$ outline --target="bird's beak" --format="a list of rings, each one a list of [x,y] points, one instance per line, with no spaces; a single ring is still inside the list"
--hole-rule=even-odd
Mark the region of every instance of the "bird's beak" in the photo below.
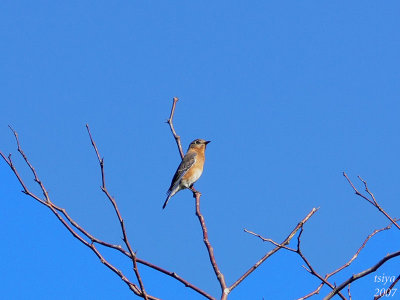
[[[206,145],[212,141],[205,141],[205,143]]]

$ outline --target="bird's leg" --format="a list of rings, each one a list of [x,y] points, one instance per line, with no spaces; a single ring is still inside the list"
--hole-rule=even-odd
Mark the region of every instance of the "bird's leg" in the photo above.
[[[193,184],[188,188],[193,192],[193,196],[195,199],[197,194],[202,194],[200,192],[196,190],[193,186]]]

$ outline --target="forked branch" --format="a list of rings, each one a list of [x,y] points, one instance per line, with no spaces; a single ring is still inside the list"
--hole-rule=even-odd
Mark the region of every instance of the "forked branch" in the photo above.
[[[382,297],[390,295],[390,294],[394,287],[400,280],[400,275],[397,276],[397,277],[389,287],[386,291],[387,292],[380,294],[382,295],[375,296],[374,299],[375,300],[382,298]]]
[[[383,228],[376,230],[369,235],[367,237],[359,248],[349,261],[342,266],[328,274],[323,277],[314,269],[308,259],[306,258],[301,249],[301,236],[303,232],[303,226],[300,227],[300,232],[297,239],[297,249],[291,248],[286,246],[282,244],[279,244],[271,239],[264,237],[256,233],[246,230],[244,231],[260,238],[265,242],[269,242],[278,247],[273,250],[278,248],[282,248],[287,250],[298,254],[306,265],[304,268],[306,270],[311,274],[321,280],[321,284],[313,291],[297,300],[303,300],[315,295],[319,293],[321,289],[325,284],[332,289],[332,295],[338,294],[342,299],[346,299],[340,291],[347,285],[348,287],[348,293],[350,296],[350,283],[358,279],[363,277],[371,272],[374,272],[376,269],[371,268],[367,270],[360,273],[359,272],[360,276],[355,276],[354,280],[348,280],[346,281],[338,287],[327,280],[334,275],[348,267],[358,256],[361,251],[366,245],[369,240],[378,233],[391,228],[393,224],[393,222],[387,226]],[[396,254],[392,254],[383,261],[384,262],[396,256]],[[379,267],[382,263],[377,266]]]
[[[374,265],[367,269],[363,271],[353,275],[333,290],[325,297],[324,296],[323,300],[328,300],[330,299],[337,294],[347,285],[369,274],[374,272],[379,269],[382,265],[391,259],[395,257],[400,256],[400,251],[398,251],[388,254],[384,257],[378,262]]]
[[[195,198],[196,214],[199,220],[202,229],[203,235],[203,240],[209,255],[209,258],[215,274],[220,285],[221,289],[221,300],[226,300],[229,293],[229,289],[227,287],[223,273],[220,270],[216,261],[213,248],[209,240],[208,235],[208,231],[206,226],[204,217],[200,211],[200,201],[201,193],[199,192],[192,186],[193,197]],[[182,159],[183,159],[184,155],[181,144],[180,138],[177,134],[174,128],[173,123],[173,119],[178,98],[174,97],[173,100],[170,116],[167,122],[169,125],[174,138],[177,144],[178,150]]]
[[[383,228],[375,230],[371,234],[367,236],[363,243],[352,257],[350,260],[340,267],[330,273],[326,274],[320,285],[313,291],[306,295],[298,299],[299,300],[307,299],[308,298],[319,293],[321,289],[328,279],[332,276],[343,270],[352,264],[353,261],[357,258],[360,253],[365,247],[367,243],[373,236],[382,231],[387,230],[391,228],[392,224],[389,224],[389,225]],[[340,292],[338,292],[338,293],[340,297]],[[331,284],[329,286],[332,288]]]
[[[369,189],[366,181],[364,180],[359,176],[358,175],[359,180],[363,183],[365,190],[368,194],[371,197],[369,198],[358,191],[358,190],[354,185],[345,172],[343,172],[343,176],[345,177],[357,196],[361,197],[362,198],[378,209],[387,218],[400,230],[400,226],[377,202],[374,195]]]
[[[100,157],[99,151],[93,138],[92,137],[88,124],[85,125],[87,129],[91,143],[96,153],[100,168],[102,183],[101,189],[107,197],[112,204],[115,212],[118,218],[123,236],[123,240],[129,252],[132,261],[133,267],[134,272],[139,283],[143,298],[147,300],[148,299],[137,265],[137,260],[136,255],[133,251],[127,236],[124,221],[118,208],[118,206],[114,198],[110,194],[106,186],[104,168],[104,159]]]
[[[237,280],[229,287],[230,292],[231,291],[235,288],[248,276],[265,261],[271,256],[278,251],[288,245],[291,240],[296,234],[303,226],[314,214],[318,209],[319,208],[313,208],[308,214],[306,217],[301,220],[288,236],[284,241],[279,244],[273,249],[267,253],[259,260],[247,271]],[[248,231],[247,232],[252,234],[257,235],[253,233]]]
[[[91,238],[91,244],[87,241],[76,232],[73,227],[74,227],[84,234],[88,237],[92,236],[84,230],[69,216],[65,210],[53,204],[50,199],[49,193],[40,179],[35,169],[26,156],[20,145],[18,134],[14,129],[9,126],[15,137],[18,149],[18,151],[21,155],[34,176],[34,180],[39,186],[44,196],[44,199],[42,199],[30,191],[17,170],[11,159],[11,153],[7,158],[1,151],[0,154],[4,160],[9,166],[17,178],[23,188],[24,193],[50,209],[71,234],[82,243],[93,251],[100,261],[121,278],[135,294],[143,298],[156,300],[157,298],[152,296],[148,296],[142,293],[142,290],[133,283],[129,281],[122,271],[117,268],[107,261],[98,250],[95,245],[94,242],[99,240]],[[121,251],[118,246],[102,242],[103,245],[117,249]],[[72,227],[62,216],[63,214],[69,222],[74,226]]]
[[[165,122],[169,124],[171,131],[176,142],[181,158],[183,159],[184,155],[181,144],[180,137],[176,132],[174,128],[173,121],[174,114],[175,112],[176,104],[179,99],[176,97],[174,97],[172,106],[169,118],[167,118],[169,119]]]
[[[17,132],[10,127],[16,140],[17,149],[32,173],[34,177],[34,181],[39,185],[44,197],[43,199],[31,192],[17,170],[12,160],[11,155],[5,156],[0,150],[0,155],[9,166],[21,185],[24,193],[50,209],[71,234],[82,243],[93,251],[100,261],[121,278],[135,294],[143,298],[144,296],[139,287],[135,284],[129,281],[127,277],[121,271],[106,260],[95,245],[98,244],[118,251],[130,259],[135,259],[137,263],[145,265],[177,280],[194,291],[202,295],[207,299],[214,300],[212,296],[192,284],[174,272],[164,269],[149,262],[136,257],[135,253],[127,251],[120,245],[114,245],[101,240],[91,234],[82,227],[69,215],[65,209],[57,206],[50,200],[50,196],[41,180],[39,178],[35,169],[22,149]],[[94,148],[101,167],[102,183],[102,191],[105,187],[104,162],[101,158],[94,140],[91,137],[91,141]],[[158,300],[153,296],[147,295],[148,299],[153,300]],[[85,240],[83,237],[86,237],[89,241]],[[84,234],[82,237],[79,233]]]
[[[182,278],[174,272],[169,271],[137,257],[128,239],[125,224],[116,202],[107,189],[104,168],[104,161],[101,157],[88,125],[86,125],[90,140],[97,157],[100,166],[101,180],[101,189],[111,203],[119,221],[126,250],[120,245],[111,244],[96,238],[79,225],[64,209],[57,206],[51,200],[49,194],[33,166],[28,159],[21,147],[17,132],[10,127],[16,141],[18,151],[30,170],[44,197],[32,193],[21,177],[12,160],[11,154],[5,156],[0,150],[0,155],[9,166],[21,185],[24,193],[50,209],[53,213],[71,234],[94,253],[104,265],[116,274],[138,296],[147,300],[157,300],[159,299],[146,293],[143,282],[138,269],[138,263],[145,265],[177,280],[208,299],[215,300],[212,296]],[[315,290],[298,300],[306,299],[320,292],[321,288],[325,285],[330,287],[331,291],[323,300],[327,300],[337,295],[346,300],[341,291],[347,286],[348,297],[351,299],[350,284],[367,275],[377,270],[385,263],[391,259],[400,256],[400,251],[388,254],[371,267],[352,276],[337,286],[328,281],[330,277],[345,269],[354,261],[370,239],[379,232],[390,229],[393,223],[400,230],[398,220],[391,217],[376,200],[375,196],[369,189],[366,181],[359,176],[359,180],[363,183],[366,194],[365,195],[358,191],[345,172],[343,174],[356,194],[378,209],[384,216],[390,220],[391,224],[383,228],[375,230],[366,239],[350,260],[342,266],[325,276],[321,276],[310,263],[301,250],[301,238],[304,225],[318,209],[313,208],[307,216],[301,220],[284,241],[279,243],[255,233],[245,229],[247,233],[254,235],[266,242],[272,243],[276,247],[268,252],[230,286],[226,285],[225,278],[216,261],[213,248],[209,240],[207,228],[204,217],[201,213],[200,208],[201,193],[191,187],[195,201],[196,215],[199,221],[203,235],[203,241],[206,247],[211,265],[221,288],[221,300],[226,300],[230,292],[235,288],[268,258],[281,249],[284,249],[299,255],[305,264],[303,267],[311,274],[319,279],[320,283]],[[95,245],[101,245],[118,251],[130,259],[138,285],[132,282],[117,268],[106,260]],[[180,156],[184,158],[180,137],[174,130],[173,119],[178,98],[173,98],[171,112],[167,122],[177,145]],[[296,248],[288,247],[289,243],[298,232]],[[389,292],[400,280],[400,274],[389,288]],[[374,299],[382,298],[378,296]]]

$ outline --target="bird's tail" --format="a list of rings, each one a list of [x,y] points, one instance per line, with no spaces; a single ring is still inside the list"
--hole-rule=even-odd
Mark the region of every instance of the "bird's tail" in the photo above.
[[[162,208],[164,209],[166,206],[169,200],[172,196],[173,195],[169,190],[168,195],[164,203]]]

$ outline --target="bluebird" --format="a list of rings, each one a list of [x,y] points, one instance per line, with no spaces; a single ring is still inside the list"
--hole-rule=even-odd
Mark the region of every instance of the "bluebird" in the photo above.
[[[195,182],[199,179],[202,174],[205,160],[205,150],[207,145],[211,141],[206,141],[202,139],[197,139],[190,143],[188,150],[175,173],[170,186],[167,192],[167,198],[163,205],[163,209],[165,208],[170,198],[176,194],[179,191],[186,188],[191,188]]]

